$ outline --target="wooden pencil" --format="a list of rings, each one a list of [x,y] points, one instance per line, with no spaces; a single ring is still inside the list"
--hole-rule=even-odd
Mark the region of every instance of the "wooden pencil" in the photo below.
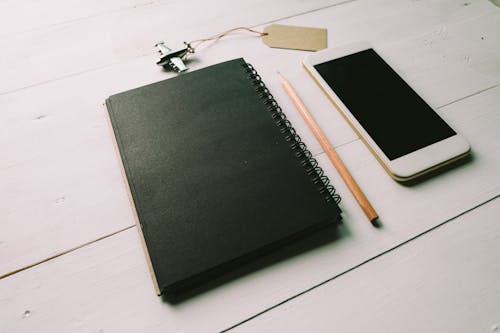
[[[292,86],[280,73],[278,73],[280,81],[285,91],[292,101],[320,144],[323,149],[351,192],[369,220],[373,223],[378,219],[378,215],[344,164],[334,149],[329,142],[327,138]]]

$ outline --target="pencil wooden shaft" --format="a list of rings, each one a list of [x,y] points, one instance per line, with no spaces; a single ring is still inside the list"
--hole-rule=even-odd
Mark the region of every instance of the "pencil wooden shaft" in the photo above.
[[[369,220],[373,221],[378,218],[378,215],[344,164],[329,142],[326,136],[316,122],[302,101],[288,81],[280,74],[279,75],[280,81],[285,91],[289,96],[301,115],[304,119],[334,166],[354,196],[360,206]]]

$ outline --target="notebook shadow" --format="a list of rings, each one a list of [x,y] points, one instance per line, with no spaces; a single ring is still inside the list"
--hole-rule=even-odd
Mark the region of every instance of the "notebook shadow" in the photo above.
[[[317,230],[270,251],[255,258],[249,259],[243,263],[238,263],[237,267],[233,267],[228,271],[216,277],[212,277],[209,281],[203,283],[196,287],[191,288],[174,295],[162,295],[162,300],[174,306],[222,286],[243,277],[256,272],[265,268],[287,260],[293,257],[332,243],[339,239],[351,236],[349,230],[342,222],[338,225],[332,225]]]

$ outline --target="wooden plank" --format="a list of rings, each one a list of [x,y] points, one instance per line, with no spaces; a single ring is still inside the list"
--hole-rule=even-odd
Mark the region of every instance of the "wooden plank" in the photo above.
[[[320,237],[313,237],[288,247],[282,253],[263,258],[251,271],[244,271],[222,284],[176,305],[163,302],[155,295],[136,229],[131,229],[40,265],[0,280],[0,329],[7,331],[29,331],[41,328],[54,331],[145,330],[153,332],[168,331],[184,332],[215,331],[229,327],[335,276],[453,217],[457,213],[500,194],[500,180],[498,174],[500,141],[497,126],[500,116],[496,110],[500,100],[500,86],[443,108],[443,114],[456,120],[455,124],[471,141],[475,156],[473,161],[414,187],[404,187],[392,181],[358,141],[342,146],[339,152],[367,194],[372,197],[382,219],[383,228],[376,229],[368,225],[362,212],[332,170],[321,155],[321,162],[344,196],[343,202],[345,223],[336,234],[333,230],[325,230]],[[471,221],[497,219],[498,199],[494,204],[494,212],[487,210],[483,215],[472,215]],[[498,223],[491,223],[482,235],[491,235],[491,243],[499,232]],[[499,251],[489,251],[498,248],[496,244],[479,252],[486,255],[471,258],[485,258]],[[456,233],[464,235],[477,231],[476,224],[469,222],[467,230]],[[489,287],[497,278],[479,281]],[[462,257],[457,256],[455,265],[464,264]],[[492,300],[499,297],[485,300],[487,306],[493,305]],[[470,247],[464,247],[461,253],[466,254]],[[360,288],[359,283],[354,283],[351,288]],[[470,112],[472,107],[477,108],[475,113]]]
[[[500,250],[498,217],[500,213],[500,203],[498,199],[453,221],[376,259],[266,313],[238,327],[230,332],[301,332],[310,331],[369,332],[496,332],[500,324],[500,288],[498,282],[500,278]]]

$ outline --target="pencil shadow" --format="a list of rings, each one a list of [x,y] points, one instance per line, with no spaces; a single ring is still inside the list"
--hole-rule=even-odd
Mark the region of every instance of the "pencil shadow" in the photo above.
[[[265,253],[257,257],[246,260],[242,263],[240,262],[234,267],[230,267],[227,272],[215,277],[211,277],[209,281],[203,283],[197,286],[183,291],[176,294],[164,295],[161,296],[163,301],[175,305],[179,304],[230,282],[278,263],[320,247],[331,243],[341,238],[349,237],[350,233],[348,229],[344,224],[340,223],[339,225],[331,225],[315,231],[305,236],[302,236],[278,248]]]

